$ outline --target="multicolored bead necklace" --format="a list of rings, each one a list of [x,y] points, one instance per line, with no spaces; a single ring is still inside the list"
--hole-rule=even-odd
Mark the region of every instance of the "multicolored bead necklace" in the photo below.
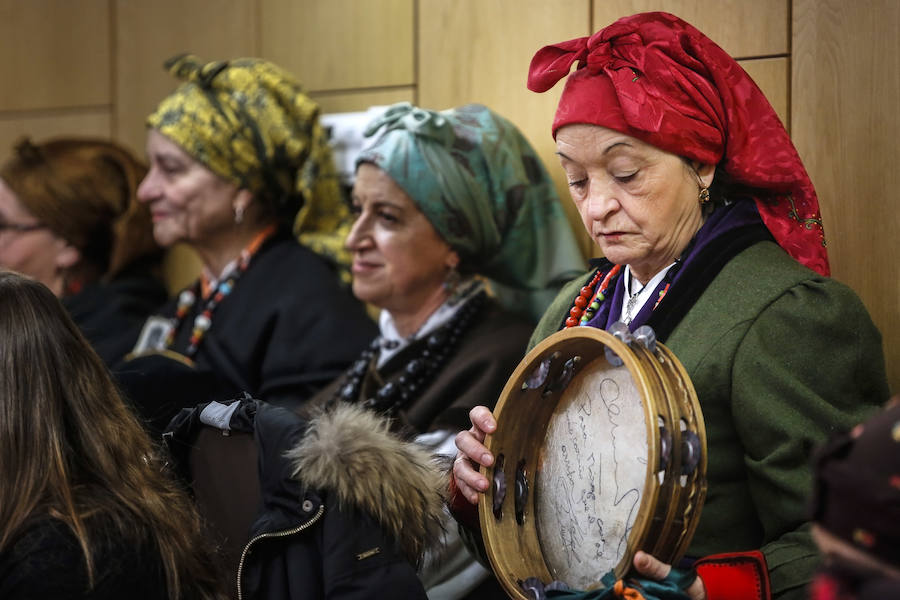
[[[184,353],[187,357],[193,357],[197,352],[200,344],[205,334],[211,327],[213,313],[219,304],[230,294],[237,282],[248,267],[253,257],[265,240],[275,233],[276,226],[272,225],[258,234],[247,247],[242,250],[234,267],[222,278],[209,296],[203,309],[194,319],[191,335],[188,346]],[[170,349],[186,317],[195,304],[198,296],[202,295],[202,280],[198,280],[191,289],[183,290],[179,295],[175,315],[175,323],[168,333],[165,347]]]
[[[594,315],[606,297],[605,295],[612,280],[621,270],[621,265],[614,265],[605,275],[599,270],[588,284],[580,289],[579,295],[575,298],[573,306],[570,310],[570,315],[566,320],[565,327],[569,328],[579,325],[585,325]],[[604,277],[598,287],[597,283],[601,277]]]
[[[569,328],[578,325],[585,325],[594,316],[600,305],[606,298],[606,294],[612,281],[621,270],[621,265],[615,265],[604,275],[603,271],[598,271],[587,285],[581,288],[579,294],[575,299],[565,323],[565,327]],[[659,293],[652,310],[655,310],[671,286],[671,282],[667,281],[665,287]],[[665,276],[671,279],[680,262],[676,260],[675,269],[670,268]],[[597,289],[596,294],[593,292],[602,276],[602,281]]]

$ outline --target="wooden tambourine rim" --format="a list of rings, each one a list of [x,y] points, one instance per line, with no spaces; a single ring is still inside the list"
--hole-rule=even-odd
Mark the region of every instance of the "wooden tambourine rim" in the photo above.
[[[652,529],[661,546],[677,534],[677,557],[682,555],[695,529],[700,507],[695,504],[705,496],[706,440],[702,417],[693,387],[684,369],[670,351],[658,343],[657,355],[642,347],[630,347],[605,331],[588,327],[578,327],[560,331],[543,340],[522,360],[508,380],[494,412],[499,428],[495,434],[486,436],[485,445],[496,456],[496,450],[504,448],[504,410],[522,409],[514,403],[521,398],[523,384],[538,364],[556,351],[566,356],[565,349],[575,344],[599,342],[589,358],[583,361],[582,367],[603,356],[606,346],[622,359],[642,400],[648,450],[648,463],[643,494],[637,516],[628,538],[626,552],[615,569],[616,576],[624,575],[640,545],[648,543],[646,536]],[[527,470],[532,480],[525,510],[527,525],[517,526],[511,513],[498,522],[493,513],[493,489],[489,489],[479,503],[479,519],[487,553],[498,579],[511,597],[529,600],[518,584],[519,580],[532,576],[549,582],[553,578],[542,551],[535,524],[535,483],[543,451],[539,448],[526,456]],[[660,445],[657,422],[660,414],[674,429],[678,406],[688,408],[690,426],[695,426],[702,443],[701,463],[690,481],[690,501],[684,499],[685,495],[669,474],[681,465],[680,436],[675,431],[670,467],[662,484],[657,478],[656,464],[660,459]],[[539,412],[525,422],[527,439],[543,440],[556,404],[553,398],[548,398],[546,405],[534,407]],[[669,512],[683,511],[690,523],[689,531],[672,531],[667,523],[654,518],[658,501],[665,501]],[[512,506],[512,481],[508,481],[506,505]],[[514,464],[508,464],[504,469],[507,481],[511,479]],[[482,473],[491,481],[494,468],[483,469]],[[548,380],[562,369],[558,363],[548,376]],[[578,368],[575,378],[583,371]],[[677,382],[667,381],[676,376]]]
[[[692,382],[684,367],[671,350],[662,344],[658,344],[656,349],[658,366],[673,375],[667,380],[679,386],[680,390],[674,390],[673,398],[682,405],[679,413],[687,420],[687,428],[697,434],[702,450],[698,466],[684,483],[684,491],[677,506],[678,510],[682,511],[680,518],[686,525],[681,532],[681,538],[674,549],[672,559],[677,561],[685,554],[699,522],[699,514],[705,501],[707,486],[706,476],[708,456],[705,423],[697,395]]]

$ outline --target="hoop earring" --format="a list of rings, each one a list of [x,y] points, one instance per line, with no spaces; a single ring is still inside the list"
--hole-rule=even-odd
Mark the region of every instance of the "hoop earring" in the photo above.
[[[234,208],[234,221],[237,226],[242,223],[244,216],[244,205],[235,205]]]

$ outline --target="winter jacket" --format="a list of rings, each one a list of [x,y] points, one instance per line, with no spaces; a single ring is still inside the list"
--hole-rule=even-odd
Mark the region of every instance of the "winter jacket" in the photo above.
[[[259,501],[234,572],[237,599],[302,599],[426,598],[414,568],[428,540],[439,535],[445,477],[424,451],[389,434],[388,422],[358,407],[341,404],[306,421],[290,411],[248,398],[225,404],[215,402],[180,411],[164,436],[176,467],[191,481],[192,442],[204,426],[212,424],[233,437],[252,434],[257,454],[257,473],[227,473],[233,466],[208,462],[243,484],[234,486],[235,500],[238,494],[259,494]]]

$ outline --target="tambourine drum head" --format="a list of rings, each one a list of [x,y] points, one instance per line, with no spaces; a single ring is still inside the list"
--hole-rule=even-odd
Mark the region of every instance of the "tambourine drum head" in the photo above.
[[[626,554],[628,535],[637,519],[648,470],[648,448],[647,429],[642,399],[627,368],[623,366],[613,367],[601,356],[583,367],[561,395],[548,425],[535,484],[535,514],[537,531],[543,554],[554,577],[578,589],[586,589],[596,584],[599,576],[616,567]]]

